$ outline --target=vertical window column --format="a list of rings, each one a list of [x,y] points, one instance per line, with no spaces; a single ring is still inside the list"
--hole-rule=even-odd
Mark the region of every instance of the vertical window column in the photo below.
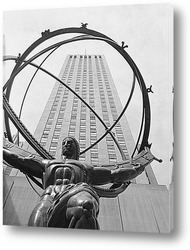
[[[85,104],[82,101],[81,104],[80,121],[79,138],[79,142],[81,151],[83,151],[86,147],[86,113],[87,109]],[[81,69],[82,67],[82,59],[83,61],[83,69],[82,73],[80,73],[82,76],[82,80],[81,85],[82,87],[81,92],[81,96],[85,101],[87,97],[87,58],[82,56],[80,56],[81,64]],[[85,162],[86,156],[85,152],[84,154],[80,155],[80,160]]]
[[[104,82],[106,87],[108,99],[109,100],[109,104],[113,120],[114,123],[117,120],[118,116],[117,110],[116,107],[112,93],[108,77],[107,76],[106,67],[105,69],[104,63],[102,58],[100,56],[100,61],[101,67],[103,74]],[[129,156],[125,141],[125,140],[121,126],[119,122],[118,122],[115,127],[115,131],[116,133],[117,139],[124,153],[127,157]]]
[[[52,123],[55,118],[55,113],[58,113],[57,119],[55,125],[49,149],[50,154],[54,156],[56,155],[57,146],[59,141],[60,136],[62,127],[63,125],[64,113],[65,111],[68,98],[69,92],[68,88],[64,87],[64,85],[60,84],[58,89],[57,94],[54,101],[57,107],[60,100],[61,102],[59,106],[59,110],[52,110],[56,112],[54,112],[54,116],[52,116]],[[70,76],[72,76],[73,70],[73,65],[75,64],[75,60],[72,61],[72,57],[71,55],[68,60],[67,64],[64,71],[62,79],[65,81],[68,75],[67,84],[69,87],[70,85]],[[54,104],[52,107],[53,108]]]
[[[99,90],[100,99],[101,101],[101,105],[103,120],[108,128],[109,126],[110,128],[110,122],[108,113],[109,113],[106,100],[106,96],[105,95],[103,83],[101,70],[100,67],[98,59],[98,57],[95,57],[95,62],[97,74]],[[112,162],[114,161],[114,163],[117,159],[115,152],[114,142],[113,141],[110,135],[107,135],[106,138],[107,149],[109,161]]]
[[[89,57],[89,92],[89,100],[90,106],[94,109],[95,109],[95,105],[94,86],[93,76],[92,67],[92,60],[90,55]],[[97,140],[97,134],[96,123],[96,119],[95,115],[91,112],[90,113],[90,143],[92,144],[96,142]],[[95,165],[99,163],[98,152],[98,145],[96,144],[93,148],[92,147],[90,151],[91,157],[91,163]]]

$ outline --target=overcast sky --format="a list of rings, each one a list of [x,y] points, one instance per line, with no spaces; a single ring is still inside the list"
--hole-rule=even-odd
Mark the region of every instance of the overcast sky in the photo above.
[[[81,8],[38,10],[4,12],[3,29],[5,40],[5,54],[10,55],[17,55],[24,52],[28,46],[41,36],[41,32],[47,29],[54,30],[67,27],[80,27],[81,22],[88,23],[88,28],[99,31],[110,37],[118,43],[125,41],[128,46],[127,50],[137,65],[141,72],[147,86],[153,85],[154,94],[149,95],[150,99],[152,116],[151,129],[149,140],[152,145],[152,153],[159,158],[164,159],[162,164],[155,162],[151,164],[160,184],[169,184],[171,180],[171,172],[172,164],[170,160],[172,153],[173,132],[172,131],[172,110],[173,96],[172,92],[173,80],[173,56],[172,9],[170,5],[164,4],[138,5],[106,7]],[[67,54],[104,54],[106,58],[123,105],[124,105],[128,95],[131,84],[132,78],[127,65],[123,59],[110,47],[102,42],[97,42],[89,41],[87,42],[78,42],[64,46],[53,55],[49,61],[42,66],[58,76],[63,60]],[[36,78],[29,94],[23,114],[22,120],[32,133],[38,122],[39,116],[42,112],[55,81],[40,72]],[[16,79],[12,93],[11,104],[18,113],[24,90],[29,81],[34,70],[27,69]],[[135,140],[139,126],[139,115],[141,114],[138,90],[137,88],[131,105],[126,114]],[[10,69],[15,63],[6,62],[6,70],[5,79],[9,73]],[[63,38],[63,37],[52,40],[55,42]]]

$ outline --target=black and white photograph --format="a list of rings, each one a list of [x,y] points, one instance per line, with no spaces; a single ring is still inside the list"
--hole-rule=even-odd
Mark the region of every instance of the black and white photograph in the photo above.
[[[127,237],[136,235],[135,241],[139,237],[172,237],[172,232],[176,230],[174,186],[180,166],[174,162],[179,146],[174,139],[175,117],[177,117],[174,100],[178,99],[179,83],[174,82],[174,77],[177,73],[174,64],[174,17],[175,7],[170,3],[142,3],[109,5],[106,1],[105,5],[77,5],[72,6],[32,8],[16,8],[3,10],[2,51],[2,97],[2,132],[3,136],[2,145],[2,224],[4,228],[14,228],[17,235],[22,232],[42,234],[47,233],[47,239],[54,230],[57,237],[70,234],[70,241],[78,234],[82,237],[90,233],[95,236],[100,233],[114,239],[115,234]]]
[[[170,233],[173,226],[173,149],[174,145],[173,130],[173,97],[174,93],[173,74],[173,8],[168,4],[146,4],[144,5],[90,7],[16,11],[4,12],[3,57],[4,74],[3,97],[4,120],[3,157],[3,175],[4,193],[3,224],[7,225],[115,231],[157,233]]]

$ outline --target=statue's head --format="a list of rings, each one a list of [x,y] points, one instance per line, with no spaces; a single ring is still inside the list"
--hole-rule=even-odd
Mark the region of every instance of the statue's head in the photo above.
[[[62,155],[66,157],[68,159],[73,159],[77,160],[79,159],[80,151],[79,143],[78,142],[75,138],[71,137],[67,137],[63,140],[62,145]]]

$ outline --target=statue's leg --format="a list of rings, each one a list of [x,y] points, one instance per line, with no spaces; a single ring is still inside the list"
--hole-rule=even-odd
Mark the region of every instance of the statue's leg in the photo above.
[[[99,208],[99,203],[98,205],[97,201],[92,195],[85,191],[83,191],[78,193],[70,198],[67,204],[66,217],[70,222],[69,224],[69,228],[91,229],[99,229],[99,225],[97,219],[98,212]]]
[[[47,223],[46,213],[45,209],[43,209],[41,208],[41,204],[38,204],[34,209],[31,214],[29,219],[28,226],[42,227],[46,227]]]
[[[52,190],[51,186],[47,188],[42,195],[41,199],[32,212],[29,219],[28,226],[43,227],[47,227],[48,217],[48,211],[52,205],[53,201],[53,196],[51,196],[51,192]]]
[[[51,207],[48,211],[48,220],[47,227],[71,228],[92,229],[99,229],[97,218],[99,210],[99,198],[96,193],[88,184],[84,183],[78,184],[70,184],[66,185],[62,192],[60,188],[59,195],[55,196],[54,201]],[[41,223],[40,219],[38,219],[40,222]]]

